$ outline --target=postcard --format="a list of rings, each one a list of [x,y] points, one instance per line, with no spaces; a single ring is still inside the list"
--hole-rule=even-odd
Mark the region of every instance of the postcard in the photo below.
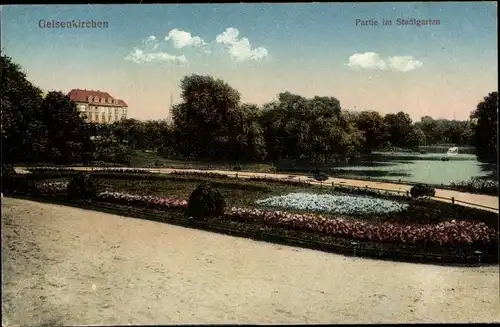
[[[345,2],[341,3],[284,3],[57,5],[1,5],[2,259],[2,326],[105,325],[244,324],[499,323],[498,67],[497,8],[496,2]]]

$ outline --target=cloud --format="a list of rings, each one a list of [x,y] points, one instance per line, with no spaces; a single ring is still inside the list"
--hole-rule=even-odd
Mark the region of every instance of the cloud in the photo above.
[[[206,44],[206,42],[201,38],[197,36],[193,36],[188,32],[180,30],[176,28],[171,30],[165,38],[166,41],[171,41],[175,48],[180,49],[186,47],[198,47]]]
[[[159,46],[159,44],[155,36],[150,36],[142,42],[143,46],[146,50],[157,50]]]
[[[384,70],[386,67],[384,60],[380,58],[379,54],[372,52],[366,52],[364,53],[356,53],[349,57],[349,63],[346,65],[352,68],[378,69]]]
[[[166,52],[158,51],[159,47],[159,42],[155,36],[150,36],[142,41],[142,48],[135,47],[132,52],[127,55],[124,59],[140,64],[151,62],[168,62],[178,64],[187,63],[187,58],[183,55],[178,56],[170,54]]]
[[[414,59],[412,56],[394,56],[389,58],[389,66],[395,70],[398,71],[404,72],[408,72],[423,66],[423,62],[419,60]]]
[[[356,53],[350,56],[347,65],[348,67],[355,68],[371,69],[386,70],[388,67],[394,71],[403,72],[408,72],[423,66],[423,61],[418,60],[411,56],[396,56],[388,57],[387,60],[382,59],[379,54],[372,52],[366,52],[364,53]]]
[[[225,46],[228,51],[232,57],[239,61],[250,60],[259,60],[269,55],[268,50],[262,47],[251,49],[251,45],[249,41],[246,37],[239,38],[239,31],[235,28],[231,27],[226,29],[223,33],[217,35],[216,40],[217,43]]]
[[[177,56],[164,52],[146,52],[143,50],[138,48],[134,48],[134,51],[129,54],[124,60],[129,60],[139,64],[147,63],[148,62],[159,61],[170,62],[178,64],[186,63],[188,61],[184,55]]]

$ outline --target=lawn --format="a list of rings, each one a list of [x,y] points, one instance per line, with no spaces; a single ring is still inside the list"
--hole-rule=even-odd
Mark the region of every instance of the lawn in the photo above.
[[[281,196],[293,193],[322,194],[343,196],[347,195],[356,197],[381,199],[409,205],[407,210],[401,212],[375,213],[366,213],[351,215],[343,215],[371,221],[390,221],[417,224],[433,223],[448,219],[465,220],[477,220],[485,222],[491,227],[498,228],[498,217],[495,213],[438,201],[426,200],[414,200],[401,196],[349,187],[342,187],[336,186],[334,191],[331,187],[314,185],[304,186],[298,186],[262,181],[251,181],[247,179],[240,179],[216,177],[183,176],[167,174],[147,174],[137,173],[123,174],[100,172],[93,172],[93,176],[98,176],[104,191],[124,192],[133,194],[157,196],[187,200],[194,189],[204,182],[209,182],[224,196],[228,207],[239,207],[283,210],[293,213],[307,213],[312,211],[307,209],[287,208],[260,205],[257,201],[267,199],[274,196]],[[50,174],[46,175],[46,181],[68,181],[73,173],[65,172],[66,177],[56,178],[50,178]],[[337,216],[330,212],[318,210],[317,212],[328,217]]]
[[[227,161],[216,161],[212,160],[208,161],[198,160],[180,160],[164,158],[156,152],[151,152],[135,151],[131,158],[130,167],[139,168],[166,168],[189,169],[201,169],[233,170],[234,166],[238,164],[241,165],[243,171],[266,172],[270,172],[274,171],[274,166],[270,163],[254,163],[236,162],[230,163]]]

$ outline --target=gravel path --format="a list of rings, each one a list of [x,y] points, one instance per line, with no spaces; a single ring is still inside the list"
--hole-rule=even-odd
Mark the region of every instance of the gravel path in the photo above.
[[[316,251],[276,245],[178,227],[170,225],[18,199],[2,198],[2,326],[31,325],[43,323],[90,324],[262,323],[395,323],[428,322],[500,322],[499,283],[499,267],[464,268],[398,263],[345,257]]]

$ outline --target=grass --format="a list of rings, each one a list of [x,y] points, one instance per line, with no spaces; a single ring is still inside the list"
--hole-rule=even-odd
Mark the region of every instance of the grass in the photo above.
[[[351,187],[336,187],[334,192],[331,188],[313,185],[306,187],[295,186],[259,181],[251,181],[244,179],[222,178],[205,178],[186,176],[179,176],[163,174],[137,174],[93,173],[98,176],[104,190],[138,194],[168,197],[187,200],[194,189],[203,182],[209,182],[223,194],[229,207],[243,207],[266,208],[258,205],[255,201],[273,196],[297,192],[312,193],[349,194],[365,196],[369,195],[390,200],[403,201],[410,204],[408,210],[403,212],[396,212],[385,215],[369,215],[355,216],[358,218],[370,220],[385,221],[389,220],[410,223],[426,223],[452,219],[462,220],[471,219],[483,221],[492,227],[498,228],[498,215],[490,212],[438,201],[416,201],[399,196],[371,193],[366,194],[364,190],[357,190]],[[63,173],[67,177],[51,178],[50,181],[67,181],[71,173]],[[290,212],[303,213],[306,211],[294,210],[285,210]],[[322,213],[326,216],[334,216],[329,213]]]
[[[135,151],[131,159],[130,167],[137,168],[166,168],[189,169],[195,169],[206,170],[211,169],[224,170],[228,170],[232,171],[234,166],[239,163],[242,167],[242,171],[265,172],[270,172],[274,171],[274,165],[267,163],[259,163],[237,162],[230,163],[227,161],[219,161],[209,160],[205,161],[201,160],[180,160],[164,158],[155,152],[151,152]]]

